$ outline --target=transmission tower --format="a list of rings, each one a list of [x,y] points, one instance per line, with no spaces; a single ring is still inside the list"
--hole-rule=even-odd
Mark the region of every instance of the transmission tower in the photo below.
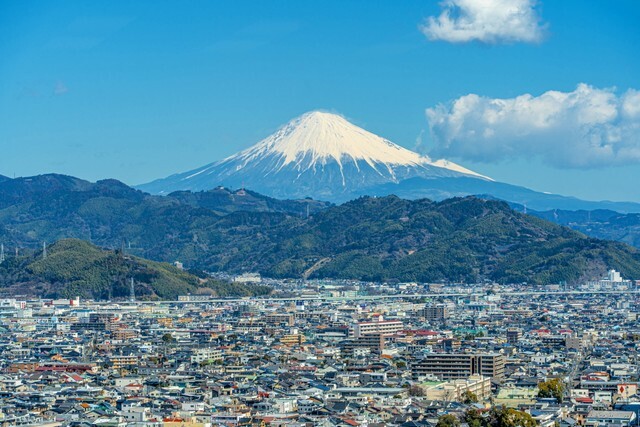
[[[47,257],[47,251],[46,242],[43,242],[43,254],[42,252],[43,259],[46,259]]]
[[[3,263],[5,261],[4,246],[3,244],[0,244],[0,263]]]

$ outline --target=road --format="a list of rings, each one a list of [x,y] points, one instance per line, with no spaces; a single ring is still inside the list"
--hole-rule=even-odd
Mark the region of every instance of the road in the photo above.
[[[430,298],[456,297],[479,296],[486,296],[487,292],[459,292],[455,293],[431,293],[409,294],[376,295],[349,297],[298,297],[276,298],[216,298],[198,301],[165,300],[151,301],[136,301],[135,305],[164,305],[189,304],[233,303],[254,301],[267,302],[306,301],[314,302],[367,301],[390,299],[407,299]],[[559,295],[627,295],[640,294],[640,291],[633,290],[625,291],[575,291],[530,291],[508,292],[497,292],[492,294],[503,297],[544,295],[546,296]],[[128,305],[132,303],[128,302],[108,302],[94,302],[95,305]]]

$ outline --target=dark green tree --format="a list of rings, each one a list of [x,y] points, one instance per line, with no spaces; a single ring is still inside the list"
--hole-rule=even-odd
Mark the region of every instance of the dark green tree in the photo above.
[[[542,382],[538,384],[538,397],[547,398],[554,398],[560,403],[563,401],[564,391],[565,388],[562,382],[559,378],[555,378]]]
[[[480,411],[476,409],[470,409],[465,412],[464,417],[464,422],[468,424],[471,427],[486,427],[486,419],[482,416]]]
[[[466,391],[462,393],[461,398],[462,402],[466,404],[477,403],[479,399],[478,398],[476,394],[468,390],[466,390]]]
[[[459,419],[454,415],[450,414],[446,414],[439,417],[437,422],[436,427],[459,427],[461,423]]]
[[[488,427],[536,427],[536,423],[532,416],[525,412],[503,406],[494,406],[489,413]]]

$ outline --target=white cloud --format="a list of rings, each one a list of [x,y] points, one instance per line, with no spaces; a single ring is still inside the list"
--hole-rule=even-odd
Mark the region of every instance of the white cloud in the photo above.
[[[556,167],[593,168],[636,163],[640,163],[640,92],[631,88],[618,97],[614,89],[600,89],[580,83],[573,92],[548,91],[537,97],[527,94],[507,99],[494,99],[471,94],[460,97],[448,105],[440,105],[426,110],[431,136],[436,146],[430,155],[452,157],[481,162],[495,162],[520,157],[526,158],[537,157]]]
[[[421,31],[431,40],[441,40],[456,43],[475,41],[486,43],[537,42],[542,40],[545,28],[535,8],[537,0],[444,0],[441,4],[443,10],[439,16],[427,18],[424,24],[420,26]]]

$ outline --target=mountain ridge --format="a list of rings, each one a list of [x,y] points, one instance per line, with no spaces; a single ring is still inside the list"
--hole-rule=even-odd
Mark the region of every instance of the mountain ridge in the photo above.
[[[196,169],[138,186],[141,190],[156,194],[166,194],[178,190],[206,190],[220,185],[251,188],[269,196],[281,198],[302,198],[308,196],[319,200],[346,201],[354,190],[374,183],[397,182],[413,176],[461,176],[472,175],[480,179],[489,179],[452,162],[444,161],[433,162],[429,158],[402,147],[350,123],[339,115],[315,111],[293,119],[274,133],[248,148],[224,159]]]
[[[640,256],[638,250],[621,243],[598,240],[541,219],[516,212],[505,202],[468,197],[439,201],[402,199],[396,196],[358,198],[342,205],[318,205],[309,200],[276,202],[269,198],[246,190],[219,189],[221,196],[209,192],[153,196],[111,180],[92,183],[63,176],[51,175],[0,183],[0,201],[23,194],[21,200],[0,206],[0,240],[10,256],[14,247],[38,249],[44,241],[51,243],[64,238],[79,238],[107,248],[124,248],[129,255],[167,262],[180,261],[188,268],[237,273],[256,271],[267,276],[297,278],[345,278],[363,280],[440,281],[524,281],[535,283],[562,281],[573,283],[599,278],[609,268],[615,268],[631,279],[640,277]],[[38,181],[43,188],[36,192]],[[216,200],[223,200],[216,209]]]
[[[624,270],[625,274],[635,277],[640,273],[637,269],[640,253],[622,244],[592,239],[572,230],[532,217],[514,213],[505,202],[487,201],[471,197],[450,199],[442,202],[423,200],[409,201],[392,196],[380,198],[365,197],[322,211],[300,229],[296,229],[274,246],[260,246],[260,259],[246,257],[241,263],[256,268],[266,259],[269,266],[263,272],[277,277],[297,276],[317,260],[329,257],[330,261],[313,273],[312,277],[361,278],[378,281],[394,278],[403,281],[459,281],[468,283],[484,280],[511,282],[549,283],[563,281],[578,283],[588,278],[599,277],[610,266]],[[236,268],[233,259],[223,266]]]
[[[542,211],[552,209],[610,209],[622,212],[640,212],[640,203],[629,202],[587,201],[571,197],[539,192],[523,187],[499,182],[444,159],[434,161],[352,124],[339,115],[317,111],[305,114],[292,120],[256,144],[229,157],[186,172],[176,174],[135,187],[149,193],[165,195],[177,191],[201,191],[223,186],[233,188],[248,188],[270,197],[281,199],[309,197],[334,203],[343,203],[361,196],[385,196],[394,194],[411,199],[427,198],[439,200],[455,197],[485,194]]]
[[[396,184],[387,184],[363,189],[357,196],[369,195],[378,197],[393,194],[409,199],[429,198],[435,200],[443,200],[454,197],[464,197],[469,195],[506,201],[515,205],[527,206],[527,208],[542,211],[557,209],[570,210],[592,210],[607,209],[622,213],[640,212],[640,203],[611,201],[591,201],[550,193],[543,193],[523,187],[495,181],[483,181],[465,177],[432,179],[411,178]]]

